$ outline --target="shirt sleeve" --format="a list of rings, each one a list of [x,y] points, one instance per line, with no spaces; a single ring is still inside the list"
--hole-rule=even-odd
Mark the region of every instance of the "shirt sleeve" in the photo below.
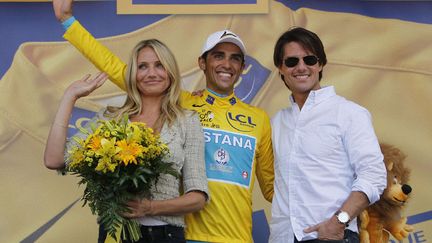
[[[363,108],[359,108],[358,112],[355,112],[349,119],[344,142],[346,147],[351,165],[354,169],[355,173],[355,179],[352,187],[352,191],[360,191],[366,194],[369,200],[369,203],[372,204],[377,201],[385,188],[387,183],[385,165],[383,160],[383,156],[380,149],[378,140],[375,134],[369,112]]]
[[[125,77],[126,69],[127,65],[114,54],[110,50],[104,46],[91,35],[79,22],[76,19],[66,31],[62,37],[68,41],[90,61],[100,70],[108,74],[112,82],[113,82],[119,87],[123,90],[126,90],[125,81]]]
[[[185,154],[185,160],[182,171],[183,179],[183,185],[185,193],[192,191],[200,191],[206,194],[206,200],[209,200],[209,194],[206,173],[204,158],[204,137],[202,128],[198,118],[194,112],[193,115],[186,114],[185,125],[186,131],[184,148]]]
[[[256,157],[256,174],[262,193],[264,197],[267,201],[272,202],[273,195],[274,191],[274,161],[273,148],[271,138],[271,129],[270,120],[267,114],[263,111],[263,129],[261,139]]]

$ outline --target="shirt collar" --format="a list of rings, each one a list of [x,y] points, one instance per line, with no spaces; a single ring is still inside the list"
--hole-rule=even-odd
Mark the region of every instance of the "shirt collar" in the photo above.
[[[306,101],[305,104],[307,103],[311,105],[313,105],[318,104],[327,99],[337,94],[335,92],[334,86],[325,86],[317,90],[313,90],[310,92]],[[294,99],[292,95],[291,94],[289,98],[292,105],[296,104],[295,103]]]
[[[238,102],[237,98],[233,92],[231,95],[221,97],[214,94],[210,91],[206,89],[203,94],[203,96],[208,104],[212,105],[216,102],[221,105],[227,104],[234,105]]]

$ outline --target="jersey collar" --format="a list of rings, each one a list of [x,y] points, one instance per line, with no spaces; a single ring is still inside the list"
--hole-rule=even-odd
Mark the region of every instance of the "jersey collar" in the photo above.
[[[211,105],[214,105],[215,103],[223,105],[223,104],[227,104],[234,105],[237,103],[237,98],[234,93],[230,95],[224,97],[220,97],[214,94],[208,90],[206,89],[203,94],[203,97],[205,97],[206,104],[207,103]]]

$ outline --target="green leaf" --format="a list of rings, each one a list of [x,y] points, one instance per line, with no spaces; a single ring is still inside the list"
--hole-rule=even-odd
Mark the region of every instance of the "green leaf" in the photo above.
[[[138,182],[136,178],[133,178],[132,180],[135,187],[136,188],[138,188]]]
[[[147,183],[147,181],[143,175],[141,175],[138,177],[143,183]]]

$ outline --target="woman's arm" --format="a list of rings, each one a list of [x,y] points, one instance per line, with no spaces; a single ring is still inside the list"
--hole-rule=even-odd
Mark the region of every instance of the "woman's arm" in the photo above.
[[[127,213],[123,213],[123,216],[127,218],[138,218],[146,216],[179,215],[183,215],[201,210],[204,207],[206,199],[206,194],[200,191],[191,191],[179,197],[171,199],[165,200],[151,200],[145,199],[129,201],[127,205],[132,212]]]
[[[53,123],[50,129],[44,153],[44,163],[47,168],[52,169],[61,169],[65,167],[64,161],[64,157],[69,120],[76,100],[81,97],[86,96],[105,82],[107,75],[103,73],[99,73],[94,79],[90,79],[90,75],[87,75],[81,79],[71,84],[66,90],[61,101]]]

